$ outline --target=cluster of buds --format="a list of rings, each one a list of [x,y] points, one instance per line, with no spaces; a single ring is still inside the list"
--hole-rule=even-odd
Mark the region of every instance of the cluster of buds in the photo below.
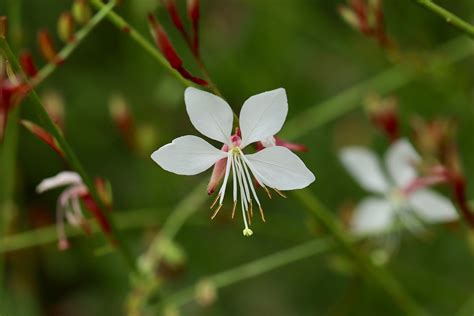
[[[393,42],[387,34],[385,27],[382,0],[348,0],[347,5],[340,5],[338,9],[341,16],[350,26],[364,35],[369,38],[376,40],[381,47],[388,48],[393,47]]]
[[[377,95],[369,95],[365,100],[364,105],[367,113],[373,125],[387,137],[392,143],[398,139],[400,135],[399,130],[398,100],[394,97],[382,98]]]
[[[199,23],[200,17],[199,4],[199,0],[188,0],[187,5],[187,15],[192,27],[192,35],[189,34],[185,27],[184,23],[179,14],[175,0],[163,0],[163,3],[167,10],[175,27],[183,37],[192,54],[199,63],[201,64],[199,48]],[[198,77],[194,76],[187,70],[183,67],[183,61],[177,52],[170,40],[169,37],[161,24],[154,15],[149,14],[148,18],[151,32],[156,44],[172,68],[176,70],[182,77],[199,85],[203,86],[207,86],[208,82]]]
[[[102,230],[107,236],[111,236],[111,228],[110,224],[100,208],[94,200],[80,177],[76,172],[64,171],[53,177],[45,179],[36,187],[38,193],[42,193],[46,191],[60,187],[66,187],[58,198],[56,214],[58,239],[58,249],[63,250],[68,249],[70,245],[66,236],[64,221],[66,220],[70,225],[82,228],[86,234],[91,234],[91,229],[90,224],[83,214],[83,207],[92,214]],[[101,199],[110,211],[112,200],[110,186],[103,180],[99,178],[95,180],[95,185]]]
[[[457,203],[466,222],[474,229],[474,214],[468,202],[466,193],[467,189],[467,185],[462,166],[457,145],[455,141],[456,129],[456,125],[454,121],[449,119],[435,119],[428,121],[419,118],[415,118],[412,124],[415,142],[427,158],[427,165],[425,168],[429,174],[441,178],[451,186],[454,199]]]

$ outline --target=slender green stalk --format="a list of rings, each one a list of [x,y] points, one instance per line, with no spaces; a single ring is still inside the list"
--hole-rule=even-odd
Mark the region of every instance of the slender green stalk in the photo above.
[[[44,227],[31,230],[3,237],[0,241],[0,254],[24,249],[51,243],[57,242],[57,231],[55,225]],[[164,219],[164,214],[170,213],[162,209],[149,208],[151,209],[141,209],[122,211],[114,211],[113,217],[117,225],[118,229],[122,230],[158,226],[159,221]],[[82,230],[76,228],[66,227],[66,236],[70,237],[85,236]],[[94,221],[91,226],[91,234],[101,233],[100,227]]]
[[[365,274],[375,281],[386,290],[389,295],[394,299],[407,315],[425,315],[425,313],[405,292],[396,279],[389,274],[387,270],[380,268],[374,266],[372,262],[361,254],[353,246],[352,242],[331,213],[308,189],[293,191],[293,195],[297,197],[300,201],[318,220],[355,261]]]
[[[34,89],[32,89],[29,95],[32,105],[35,109],[37,115],[47,129],[57,141],[64,154],[66,160],[70,165],[81,177],[84,183],[87,187],[92,197],[102,211],[103,214],[109,222],[111,227],[111,234],[107,237],[111,238],[111,242],[117,246],[117,248],[123,256],[126,262],[132,271],[136,271],[135,261],[126,245],[120,236],[120,234],[115,225],[112,218],[109,215],[106,208],[95,187],[93,180],[87,173],[69,144],[65,139],[57,126],[51,119],[43,106],[42,106],[40,98]],[[21,72],[21,68],[17,59],[13,52],[11,50],[6,39],[2,38],[0,40],[0,47],[4,52],[16,71]],[[103,8],[104,11],[109,11],[114,4],[112,1],[109,5]]]
[[[139,45],[153,58],[174,76],[179,81],[184,85],[189,87],[192,83],[183,78],[180,74],[171,67],[165,57],[157,50],[155,46],[151,43],[141,34],[125,20],[119,15],[113,11],[109,11],[107,15],[108,20],[120,30],[127,34]],[[106,5],[100,0],[89,0],[92,5],[101,11]]]
[[[301,260],[307,258],[324,253],[334,248],[334,243],[329,239],[323,239],[319,238],[305,243],[270,255],[242,265],[201,279],[215,288],[216,290],[258,276],[276,269]],[[170,296],[158,306],[160,308],[168,306],[173,306],[178,307],[191,301],[195,298],[197,286],[200,282],[197,282],[192,285]]]
[[[390,93],[405,86],[416,79],[420,75],[431,73],[465,59],[474,54],[474,46],[471,41],[465,39],[460,37],[452,40],[444,44],[435,50],[430,58],[424,62],[423,67],[419,68],[412,64],[405,64],[397,65],[367,80],[353,86],[324,101],[312,106],[298,114],[290,120],[285,123],[282,135],[284,138],[292,140],[302,137],[317,128],[332,121],[341,116],[361,106],[362,100],[368,93],[375,92],[382,95]]]
[[[474,39],[474,25],[471,24],[458,17],[458,16],[452,13],[441,6],[435,3],[431,0],[412,0],[419,4],[442,18],[448,23],[473,39]]]
[[[68,59],[69,57],[99,23],[105,18],[108,13],[112,11],[115,5],[115,1],[111,1],[106,5],[104,5],[102,9],[95,14],[82,28],[75,33],[74,40],[68,43],[58,52],[57,56],[59,60],[64,61]],[[59,66],[57,63],[48,63],[41,69],[31,82],[32,86],[36,86],[43,81],[53,73]]]

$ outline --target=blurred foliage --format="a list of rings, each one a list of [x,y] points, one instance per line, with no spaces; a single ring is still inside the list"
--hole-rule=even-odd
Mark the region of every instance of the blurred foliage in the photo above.
[[[104,20],[66,63],[39,88],[40,93],[52,89],[63,95],[66,111],[66,136],[90,173],[110,180],[113,186],[115,209],[123,211],[153,207],[157,213],[155,226],[159,227],[167,213],[210,172],[197,177],[183,177],[168,173],[155,165],[146,152],[140,154],[131,152],[121,138],[109,116],[108,101],[111,95],[119,92],[128,101],[138,126],[151,126],[159,147],[179,135],[196,134],[187,117],[183,104],[183,87],[123,33]],[[383,50],[348,27],[337,14],[338,1],[312,0],[202,0],[202,43],[203,57],[214,80],[236,111],[248,96],[277,87],[286,87],[289,99],[289,117],[391,66]],[[7,288],[0,304],[1,315],[121,315],[130,282],[124,265],[115,253],[98,254],[105,241],[99,236],[73,238],[71,250],[59,253],[54,243],[6,254]],[[204,308],[194,304],[183,306],[182,315],[399,315],[399,311],[379,288],[357,278],[339,274],[331,267],[332,261],[320,256],[301,261],[256,278],[219,290],[216,304]],[[166,292],[172,292],[200,278],[307,240],[314,235],[309,217],[296,202],[279,198],[266,201],[267,224],[256,221],[253,238],[242,238],[240,220],[229,221],[230,210],[225,210],[211,223],[207,206],[198,211],[176,238],[186,254],[186,267],[166,288]],[[415,299],[433,315],[453,315],[471,298],[474,291],[473,258],[462,228],[435,227],[430,238],[421,240],[405,235],[388,266]],[[409,119],[416,114],[429,118],[444,116],[455,118],[459,125],[458,139],[467,179],[474,179],[472,136],[474,121],[474,58],[427,75],[423,75],[406,87],[394,93],[400,102],[403,135],[410,136]],[[335,122],[313,131],[298,141],[307,145],[311,152],[301,155],[318,180],[310,187],[335,213],[346,203],[355,203],[364,194],[339,164],[335,154],[341,146],[351,144],[372,144],[382,153],[388,144],[369,124],[362,110],[356,110]],[[12,233],[54,223],[54,206],[58,191],[39,196],[34,188],[43,178],[54,175],[65,167],[52,151],[25,130],[21,129],[17,164],[16,199],[18,206]],[[442,20],[407,0],[385,2],[387,28],[400,45],[401,50],[423,60],[426,53],[459,34]],[[70,6],[70,1],[58,0],[46,1],[22,0],[22,47],[31,49],[36,60],[40,60],[36,44],[36,31],[45,27],[54,31],[57,17]],[[158,0],[125,1],[117,11],[147,36],[146,13],[158,6]],[[136,255],[144,251],[156,229],[147,228],[125,233]],[[196,69],[177,32],[173,31],[163,9],[158,13],[190,69]],[[461,15],[474,11],[474,1],[438,1]],[[20,116],[32,120],[36,119],[28,103],[23,102]],[[0,15],[6,14],[9,1],[1,0]],[[474,197],[474,184],[470,180],[469,195]]]

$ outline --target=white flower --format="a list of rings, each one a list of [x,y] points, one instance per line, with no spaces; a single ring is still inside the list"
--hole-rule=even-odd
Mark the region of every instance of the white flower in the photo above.
[[[392,144],[385,156],[385,163],[391,182],[382,170],[377,156],[373,152],[361,147],[354,147],[346,148],[340,151],[340,159],[345,167],[362,188],[377,195],[363,199],[356,208],[352,221],[352,230],[358,234],[369,234],[385,232],[391,228],[398,221],[409,229],[414,231],[421,228],[419,220],[430,223],[446,222],[456,220],[458,215],[451,201],[434,191],[428,189],[424,186],[415,185],[419,179],[415,164],[420,163],[420,157],[407,139],[402,139]]]
[[[154,152],[150,157],[165,170],[182,175],[195,175],[208,169],[218,161],[227,157],[224,179],[216,200],[219,204],[213,216],[214,217],[222,206],[229,177],[232,173],[234,212],[237,202],[238,194],[240,194],[241,206],[245,228],[243,232],[245,236],[253,235],[249,227],[249,222],[252,212],[252,201],[256,201],[263,219],[263,211],[253,183],[252,176],[256,179],[259,185],[268,191],[267,187],[277,190],[290,190],[304,188],[315,180],[314,175],[297,156],[285,147],[277,146],[266,148],[253,154],[244,154],[243,149],[248,145],[274,136],[282,127],[288,111],[286,92],[282,88],[266,92],[253,96],[246,100],[242,107],[239,119],[242,138],[234,134],[231,138],[233,123],[233,113],[228,103],[221,98],[210,93],[193,88],[187,88],[185,92],[186,109],[192,123],[199,132],[212,139],[227,145],[228,151],[219,150],[201,138],[189,135],[178,138]]]
[[[68,248],[69,246],[64,229],[64,216],[70,224],[74,226],[84,226],[85,224],[80,203],[81,196],[82,196],[88,193],[87,187],[83,183],[81,177],[76,172],[64,171],[56,175],[56,176],[44,179],[37,187],[36,190],[38,193],[42,193],[46,191],[60,187],[67,186],[60,195],[58,199],[56,215],[57,225],[57,231],[59,240],[58,245],[59,249],[64,250]]]

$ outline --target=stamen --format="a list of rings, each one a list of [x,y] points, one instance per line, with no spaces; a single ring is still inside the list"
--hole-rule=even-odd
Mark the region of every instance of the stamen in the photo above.
[[[216,209],[211,217],[211,219],[214,219],[222,207],[224,205],[220,204],[217,209]]]
[[[229,173],[231,166],[231,162],[229,162],[232,156],[231,152],[230,151],[227,155],[227,161],[225,175],[224,177],[222,186],[219,192],[219,195],[221,195],[220,200],[220,205],[221,203],[222,205],[225,194],[225,192],[229,175]]]
[[[233,205],[232,214],[232,220],[234,217],[237,204],[237,201],[234,201]]]
[[[287,196],[277,189],[273,188],[272,188],[277,194],[281,196],[281,197],[286,199],[287,197]]]
[[[259,209],[261,217],[263,222],[266,222],[263,209],[260,205],[259,208]]]
[[[210,207],[210,209],[213,209],[219,199],[221,195],[221,193],[219,192],[215,199]]]
[[[251,199],[250,202],[250,216],[253,217],[253,204]]]
[[[271,198],[272,200],[272,196],[271,193],[267,188],[268,187],[263,187],[265,190],[270,200]]]
[[[244,168],[246,177],[250,187],[255,200],[256,200],[257,204],[260,205],[260,203],[254,187],[252,179],[250,175],[250,173],[244,159],[242,157],[242,164]]]

